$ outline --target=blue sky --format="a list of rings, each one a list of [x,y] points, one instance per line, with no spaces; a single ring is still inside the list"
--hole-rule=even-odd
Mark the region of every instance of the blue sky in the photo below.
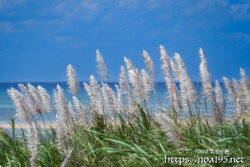
[[[144,68],[142,53],[143,48],[149,52],[157,66],[158,80],[163,80],[163,75],[160,69],[159,45],[164,45],[172,57],[175,51],[182,56],[193,80],[199,81],[199,58],[198,51],[201,46],[207,57],[213,80],[221,80],[223,76],[239,78],[239,68],[243,67],[249,75],[250,71],[250,1],[244,0],[237,1],[219,0],[146,0],[142,1],[136,0],[46,0],[40,1],[34,0],[0,0],[0,82],[25,81],[66,81],[65,71],[68,64],[72,64],[76,69],[79,80],[84,81],[88,80],[91,73],[97,77],[95,49],[99,49],[103,56],[108,68],[110,79],[116,81],[119,76],[120,65],[123,64],[123,56],[129,57],[138,68]]]

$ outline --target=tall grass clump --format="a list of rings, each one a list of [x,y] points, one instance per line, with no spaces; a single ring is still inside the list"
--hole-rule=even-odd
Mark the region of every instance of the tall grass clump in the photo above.
[[[83,166],[95,167],[118,166],[124,167],[143,166],[180,166],[179,162],[169,163],[165,162],[166,157],[194,158],[203,157],[226,156],[230,158],[244,157],[244,165],[249,165],[249,145],[250,141],[249,134],[250,84],[245,69],[240,69],[241,79],[231,81],[225,77],[223,78],[227,93],[223,94],[222,83],[218,82],[212,82],[206,57],[202,49],[199,50],[201,61],[199,69],[202,83],[202,96],[199,95],[189,75],[183,60],[179,54],[175,53],[173,59],[169,56],[164,46],[160,46],[160,54],[161,66],[166,84],[166,99],[161,99],[156,79],[155,65],[149,53],[144,50],[142,54],[147,68],[138,70],[129,58],[124,57],[125,67],[121,65],[119,82],[113,90],[110,84],[107,67],[99,50],[96,51],[98,72],[103,80],[97,81],[95,77],[91,74],[89,82],[82,83],[90,101],[86,106],[82,103],[80,97],[80,87],[76,76],[76,72],[72,65],[67,66],[68,90],[72,96],[72,100],[67,98],[65,92],[59,84],[55,88],[52,98],[42,86],[35,87],[28,82],[27,86],[19,83],[19,90],[12,88],[7,90],[16,108],[16,119],[27,123],[28,129],[21,129],[22,136],[15,135],[16,130],[15,119],[10,117],[11,130],[0,129],[0,166],[19,166],[24,167],[29,166],[33,167],[40,166],[70,166],[74,167]],[[234,106],[235,114],[231,119],[226,111],[226,100],[229,100],[230,104]],[[235,166],[235,163],[208,163],[202,165],[215,166]],[[202,166],[194,160],[182,166]],[[55,124],[48,115],[53,113],[56,119]],[[156,105],[151,103],[152,95],[157,101]],[[197,153],[197,150],[204,150],[203,154]],[[212,154],[211,150],[221,150]],[[42,120],[42,124],[38,124],[38,120]],[[50,121],[46,123],[44,117]],[[179,88],[175,82],[179,82]]]

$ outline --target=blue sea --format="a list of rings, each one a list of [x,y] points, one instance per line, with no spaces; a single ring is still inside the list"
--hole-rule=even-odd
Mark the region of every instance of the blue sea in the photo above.
[[[6,119],[8,119],[10,114],[15,115],[15,108],[10,98],[7,93],[7,89],[11,88],[12,87],[18,89],[18,84],[20,83],[0,83],[0,125],[7,124]],[[64,90],[66,96],[69,101],[72,101],[72,97],[70,93],[67,91],[68,87],[66,83],[50,83],[40,82],[42,83],[35,82],[37,83],[30,83],[35,86],[36,86],[40,85],[46,89],[51,96],[52,99],[53,97],[53,89],[55,89],[57,84],[61,84],[60,85]],[[160,82],[158,83],[157,83],[161,98],[162,104],[168,104],[169,100],[166,93],[167,90],[164,82]],[[80,89],[81,87],[80,94],[80,98],[81,102],[85,105],[89,103],[89,99],[86,92],[83,87],[83,84],[80,84]],[[228,115],[233,115],[231,114],[235,111],[232,105],[228,102],[227,103],[227,107],[226,111]],[[200,96],[202,92],[202,88],[201,83],[195,83],[195,85],[197,92],[198,92]],[[152,93],[152,102],[153,106],[157,104],[156,99],[154,93]],[[115,84],[119,84],[117,83],[110,83],[110,85],[115,91]],[[222,83],[221,85],[226,96],[226,92],[224,87]],[[51,115],[51,119],[55,121],[54,115]],[[28,83],[21,83],[25,85]],[[211,111],[208,108],[208,112]],[[178,84],[177,82],[177,86],[179,86]],[[201,95],[200,98],[202,97]]]

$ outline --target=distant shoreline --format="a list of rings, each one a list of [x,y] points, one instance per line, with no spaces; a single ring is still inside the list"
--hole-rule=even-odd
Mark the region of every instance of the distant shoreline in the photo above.
[[[21,129],[21,128],[25,129],[29,128],[29,125],[27,124],[16,124],[15,127],[17,129]],[[7,125],[0,125],[0,128],[8,129],[12,128],[11,125],[5,124]],[[53,128],[56,128],[56,124],[46,124],[46,127],[49,128],[50,128],[51,125]],[[39,124],[42,129],[46,128],[45,127],[44,124]]]

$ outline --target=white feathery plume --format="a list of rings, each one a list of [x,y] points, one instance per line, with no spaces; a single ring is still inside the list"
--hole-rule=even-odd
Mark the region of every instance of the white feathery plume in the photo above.
[[[162,62],[161,68],[164,72],[166,83],[167,89],[168,87],[168,92],[171,98],[171,100],[173,99],[172,86],[172,80],[170,68],[170,59],[168,55],[166,50],[165,49],[161,44],[160,46],[160,52],[161,56],[160,58]]]
[[[170,98],[175,107],[177,107],[180,112],[181,110],[181,104],[180,99],[176,85],[173,80],[171,74],[171,69],[170,60],[171,60],[164,46],[160,45],[160,50],[161,58],[160,58],[162,62],[161,68],[163,69],[165,77],[166,84]]]
[[[50,97],[50,96],[46,90],[46,89],[39,85],[37,88],[41,98],[41,102],[43,107],[44,112],[45,112],[49,113],[54,111],[54,109],[52,101]]]
[[[72,105],[69,101],[68,106],[69,112],[72,120],[74,121],[72,122],[76,122],[76,113],[75,113]]]
[[[182,100],[182,104],[185,110],[189,110],[189,103],[188,92],[187,88],[186,84],[187,85],[185,81],[185,76],[184,78],[183,72],[182,74],[180,68],[184,68],[183,67],[179,67],[177,66],[178,68],[179,73],[180,71],[179,75],[180,73],[179,77],[180,87],[181,96]],[[177,58],[181,57],[178,55],[179,56],[175,58]],[[182,64],[181,62],[180,64]]]
[[[111,112],[114,116],[116,112],[115,105],[115,101],[113,97],[115,96],[113,94],[112,96],[112,91],[110,87],[107,84],[103,83],[102,84],[102,91],[104,103],[105,109],[107,111],[111,114]]]
[[[125,57],[124,56],[124,61],[128,70],[132,69],[136,68],[135,67],[130,59],[129,59]]]
[[[96,111],[100,114],[105,114],[101,111],[103,111],[101,108],[101,110],[97,108],[97,100],[98,102],[96,95],[95,96],[94,92],[90,86],[89,84],[88,86],[88,84],[84,82],[83,85],[84,85],[84,89],[85,89],[90,99],[92,106],[95,106],[96,107]]]
[[[31,124],[33,118],[32,117],[32,113],[31,113],[27,102],[24,96],[19,92],[16,89],[12,88],[7,90],[8,94],[11,98],[15,106],[16,110],[16,114],[15,116],[21,121],[26,121],[30,123]]]
[[[41,107],[41,103],[39,102],[41,102],[41,98],[39,92],[38,91],[32,84],[28,83],[27,85],[29,89],[30,94],[31,94],[35,101],[37,106],[40,107]]]
[[[106,67],[105,63],[101,54],[97,48],[96,54],[97,58],[96,56],[97,60],[96,58],[98,65],[97,64],[98,69],[98,73],[106,80],[109,81],[107,68]]]
[[[132,92],[131,91],[127,94],[126,98],[127,98],[128,111],[131,113],[135,113],[137,109],[137,107],[134,101],[134,98]]]
[[[74,129],[74,125],[76,124],[76,114],[75,113],[72,105],[70,101],[68,104],[68,110],[70,119],[69,119],[68,123],[69,131],[73,129]]]
[[[237,80],[235,80],[234,79],[233,84],[230,82],[228,78],[224,77],[223,76],[224,83],[226,88],[228,92],[228,98],[231,102],[235,104],[236,110],[235,115],[236,113],[236,118],[239,120],[242,115],[244,111],[243,108],[244,106],[241,101],[241,97],[240,92],[235,92],[238,91],[242,91],[239,89],[241,89],[239,84]]]
[[[200,71],[200,74],[202,82],[203,96],[204,101],[208,100],[212,105],[213,107],[213,113],[215,118],[217,122],[221,122],[222,120],[222,114],[221,116],[219,108],[216,102],[214,90],[211,81],[211,77],[209,72],[206,58],[202,49],[201,47],[199,51],[199,52],[201,60],[201,63],[199,67]]]
[[[66,167],[66,166],[68,163],[70,158],[73,151],[73,149],[71,149],[68,154],[67,157],[66,157],[61,165],[61,167]]]
[[[128,72],[129,80],[133,87],[133,91],[132,92],[134,97],[139,99],[141,103],[143,100],[143,87],[140,75],[138,71],[138,69],[136,69],[131,60],[125,57],[124,56],[124,61],[128,70]],[[130,100],[132,100],[131,97],[130,98],[129,96]]]
[[[218,107],[219,105],[220,111],[220,115],[223,117],[221,118],[225,118],[226,113],[225,108],[225,97],[224,97],[222,89],[218,81],[216,79],[215,86],[216,100]]]
[[[117,112],[119,112],[118,108],[119,110],[118,103],[118,96],[117,98],[116,94],[113,89],[109,86],[108,85],[110,92],[113,102],[114,110],[113,116],[114,114],[114,121],[116,122],[114,122],[116,126],[117,122],[116,123],[117,117],[116,119],[117,116]]]
[[[237,97],[236,102],[236,114],[235,112],[236,116],[236,120],[239,120],[244,112],[242,109],[242,106],[240,102],[240,99],[241,98]]]
[[[243,93],[245,96],[245,102],[244,102],[247,108],[247,111],[250,111],[250,83],[246,74],[245,70],[242,68],[240,68],[240,72],[241,78],[240,83],[244,93]]]
[[[24,93],[25,97],[26,100],[28,105],[29,109],[33,115],[34,115],[38,114],[36,113],[41,114],[41,112],[40,107],[39,109],[36,100],[33,95],[32,95],[30,90],[25,86],[22,84],[18,84],[18,86],[23,93]],[[34,90],[35,88],[31,85],[29,86],[34,88],[31,88]]]
[[[67,68],[67,74],[68,80],[67,85],[69,86],[69,90],[72,94],[76,96],[79,95],[80,88],[79,87],[78,81],[77,79],[75,70],[71,64],[69,64]]]
[[[176,53],[175,54],[175,59],[178,65],[178,68],[180,72],[180,74],[183,79],[180,80],[183,80],[184,78],[184,83],[188,91],[188,93],[187,94],[190,99],[191,102],[194,102],[199,100],[198,95],[195,89],[195,87],[190,78],[188,74],[187,70],[183,61],[180,55]]]
[[[166,50],[164,47],[165,46],[160,45],[160,50],[161,58],[160,58],[162,62],[161,68],[163,69],[166,74],[164,75],[170,76],[170,59]]]
[[[143,51],[143,55],[147,69],[152,72],[153,77],[155,74],[155,66],[150,55],[148,53],[148,51],[147,53],[144,49]]]
[[[212,103],[214,102],[214,94],[213,87],[211,83],[211,77],[209,72],[206,58],[202,49],[201,47],[199,51],[199,52],[201,60],[201,63],[199,67],[200,71],[200,74],[202,82],[203,94],[204,98],[209,100]],[[213,105],[215,104],[213,104],[211,104]]]
[[[90,80],[89,84],[92,89],[93,92],[95,96],[97,96],[101,95],[101,90],[100,86],[93,75],[90,76]]]
[[[106,115],[104,108],[103,98],[102,97],[102,93],[100,87],[100,86],[95,79],[93,75],[90,76],[90,81],[89,86],[87,83],[83,83],[84,85],[85,90],[86,90],[88,95],[90,98],[92,105],[96,107],[97,112],[100,114]]]
[[[237,100],[237,95],[233,86],[229,80],[228,78],[224,77],[223,76],[224,83],[226,88],[228,92],[228,99],[232,102],[236,104]]]
[[[89,84],[91,89],[92,95],[92,104],[97,107],[96,108],[99,113],[100,114],[104,114],[102,115],[106,116],[106,112],[105,112],[103,99],[102,95],[102,91],[99,84],[97,82],[94,76],[92,74],[90,77],[90,82]]]
[[[130,88],[131,91],[131,88],[128,81],[126,74],[126,71],[124,67],[125,66],[121,66],[121,70],[120,74],[119,83],[120,89],[121,87],[122,94],[127,94]]]
[[[36,135],[37,142],[40,143],[41,143],[42,139],[42,134],[40,125],[37,123],[36,119],[34,119],[34,128],[35,126],[34,130]]]
[[[38,91],[32,84],[28,83],[27,85],[28,89],[34,100],[34,103],[29,105],[33,105],[32,108],[30,107],[34,115],[37,114],[42,114],[43,110],[43,106],[41,102],[42,102],[41,97]]]
[[[29,125],[27,136],[28,147],[31,153],[31,156],[30,161],[31,167],[37,167],[38,155],[38,146],[37,135],[35,134],[35,130],[30,126]]]
[[[161,58],[160,58],[162,62],[161,68],[163,69],[165,77],[166,84],[170,98],[175,107],[178,107],[179,111],[181,110],[181,105],[179,96],[178,91],[176,85],[173,80],[171,74],[170,57],[169,57],[167,52],[164,46],[160,45],[160,50]]]
[[[128,71],[129,80],[133,87],[133,91],[130,89],[132,93],[130,95],[130,92],[126,92],[128,93],[128,97],[129,107],[130,112],[134,112],[136,108],[133,100],[134,98],[138,98],[140,101],[141,103],[143,100],[143,87],[140,75],[138,71],[135,67],[131,60],[125,57],[124,56],[124,61],[127,67]],[[125,75],[126,77],[126,74]]]
[[[78,118],[78,123],[83,126],[87,126],[88,124],[88,120],[86,110],[84,106],[79,100],[79,99],[74,96],[73,97],[74,105],[77,112]]]
[[[93,105],[94,103],[95,105],[95,98],[94,91],[93,93],[91,86],[90,88],[90,84],[89,86],[88,84],[84,82],[83,85],[84,85],[84,89],[85,89]]]
[[[173,71],[175,75],[175,76],[174,80],[179,82],[180,80],[180,73],[176,64],[173,60],[173,59],[169,57],[170,61],[170,64],[171,68]]]
[[[235,92],[237,95],[238,96],[242,93],[241,86],[239,82],[234,78],[233,79],[233,87],[235,91]]]
[[[174,60],[175,59],[178,66],[178,69],[180,73],[180,82],[181,94],[183,102],[183,106],[184,106],[186,110],[190,110],[188,109],[189,105],[189,102],[195,102],[199,100],[199,98],[194,86],[194,85],[191,80],[189,76],[184,63],[180,55],[176,53],[175,54]]]
[[[250,85],[247,75],[244,69],[242,68],[240,68],[240,74],[242,78],[241,77],[242,82],[245,82],[247,88],[248,87],[250,86]]]
[[[109,88],[113,101],[115,105],[116,107],[118,103],[118,98],[114,90],[109,86]]]
[[[56,119],[57,131],[57,135],[56,133],[57,137],[57,143],[59,148],[62,149],[63,149],[64,145],[63,143],[65,142],[63,140],[66,135],[67,132],[66,131],[65,123],[63,123],[61,119],[58,115],[57,113],[56,115]]]
[[[241,105],[242,111],[246,111],[248,107],[247,102],[247,98],[246,93],[244,88],[244,84],[243,86],[242,82],[238,82],[237,80],[233,78],[233,87],[238,98],[239,98],[239,102]]]
[[[117,92],[117,99],[116,104],[118,111],[122,112],[124,109],[123,99],[122,94],[121,87],[120,89],[118,85],[115,85]]]
[[[121,70],[120,74],[119,83],[121,91],[122,94],[126,94],[126,101],[128,108],[129,111],[132,112],[136,111],[136,105],[133,100],[133,96],[131,87],[129,83],[126,75],[126,71],[124,67],[122,66],[121,65]]]
[[[27,101],[30,105],[34,105],[36,103],[35,100],[30,92],[27,87],[22,84],[18,84],[18,86],[20,89],[24,94],[27,100]]]
[[[240,81],[243,86],[244,90],[249,93],[250,93],[250,83],[248,79],[247,75],[244,69],[242,68],[240,68],[241,81],[240,79]]]
[[[244,88],[243,88],[241,83],[237,80],[235,78],[231,79],[233,80],[232,84],[236,94],[237,94],[238,98],[239,96],[242,103],[245,99],[244,94]]]
[[[128,72],[129,79],[131,84],[132,84],[133,88],[133,93],[134,97],[138,98],[141,101],[139,102],[143,102],[144,97],[143,88],[142,81],[140,76],[138,72],[138,69],[129,69]]]
[[[141,72],[141,77],[144,90],[144,96],[147,101],[149,99],[151,95],[151,91],[154,90],[154,84],[152,80],[146,71],[147,70],[142,69]]]
[[[64,123],[65,125],[69,125],[70,121],[70,115],[67,104],[67,100],[64,94],[64,92],[60,85],[58,83],[57,85],[57,90],[54,90],[54,97],[56,104],[55,106],[58,112],[58,118],[60,123]]]
[[[156,121],[160,123],[161,127],[166,131],[166,133],[170,138],[173,142],[177,142],[183,139],[182,138],[182,137],[180,133],[180,130],[176,125],[173,120],[168,117],[165,113],[155,113]]]

